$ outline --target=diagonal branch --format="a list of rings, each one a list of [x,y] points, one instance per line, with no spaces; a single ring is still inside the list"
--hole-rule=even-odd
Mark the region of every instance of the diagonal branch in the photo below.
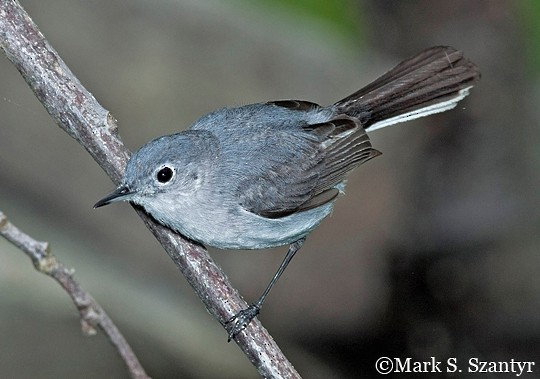
[[[37,97],[60,127],[84,147],[114,182],[118,185],[130,153],[124,146],[117,133],[116,121],[81,84],[44,37],[17,0],[0,0],[0,46],[8,58],[17,68]],[[241,309],[247,306],[222,271],[213,261],[204,248],[188,241],[151,219],[141,211],[136,210],[143,221],[162,245],[175,264],[186,278],[208,310],[222,325]],[[283,354],[275,342],[258,320],[254,320],[244,331],[235,337],[236,342],[263,377],[296,378],[300,376]]]
[[[68,269],[51,253],[48,243],[35,240],[12,224],[7,218],[4,213],[0,211],[0,235],[24,252],[32,261],[36,270],[55,279],[64,289],[68,293],[79,312],[82,328],[85,334],[92,335],[96,333],[96,326],[101,328],[115,347],[127,366],[132,378],[140,379],[149,378],[129,345],[114,323],[99,304],[93,298],[74,278],[72,270]]]

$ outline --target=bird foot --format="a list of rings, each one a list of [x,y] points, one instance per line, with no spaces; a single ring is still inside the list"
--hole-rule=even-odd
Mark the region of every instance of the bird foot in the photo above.
[[[246,328],[253,319],[259,314],[260,310],[260,306],[253,304],[247,308],[240,311],[227,321],[226,324],[230,324],[233,323],[233,325],[229,328],[228,341],[229,342],[240,332]]]

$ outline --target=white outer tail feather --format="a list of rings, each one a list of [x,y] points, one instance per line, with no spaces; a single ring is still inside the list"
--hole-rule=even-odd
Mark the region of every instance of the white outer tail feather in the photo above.
[[[402,122],[408,121],[433,114],[440,113],[454,108],[458,102],[465,98],[469,94],[469,90],[474,86],[470,86],[460,90],[456,96],[448,100],[438,103],[429,105],[429,106],[383,120],[375,123],[367,128],[366,129],[367,132],[382,128]]]

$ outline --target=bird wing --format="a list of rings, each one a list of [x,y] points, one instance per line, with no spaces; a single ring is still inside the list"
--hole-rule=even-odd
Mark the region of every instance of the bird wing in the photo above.
[[[246,177],[238,182],[237,195],[242,207],[251,212],[267,218],[278,218],[317,207],[332,201],[339,193],[337,186],[351,170],[381,153],[372,148],[369,138],[358,120],[347,116],[339,116],[325,122],[313,124],[301,123],[294,127],[259,128],[254,135],[258,142],[244,141],[246,146],[259,146],[246,154],[242,154],[249,162],[244,162],[250,166],[250,171],[242,174]],[[312,103],[294,100],[269,103],[271,105],[301,112],[318,106]]]

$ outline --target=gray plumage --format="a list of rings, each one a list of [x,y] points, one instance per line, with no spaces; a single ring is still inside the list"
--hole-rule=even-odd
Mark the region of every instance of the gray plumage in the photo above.
[[[128,188],[129,194],[122,197],[139,205],[160,222],[192,239],[209,245],[227,249],[256,249],[288,244],[306,235],[329,213],[347,172],[379,153],[372,148],[366,133],[356,120],[344,116],[336,117],[325,108],[316,108],[306,111],[272,103],[267,103],[220,110],[201,118],[188,131],[156,139],[143,146],[130,159],[121,188]],[[174,173],[167,183],[159,183],[156,173],[168,166]]]
[[[306,101],[286,100],[220,109],[201,118],[186,131],[152,140],[135,152],[129,161],[121,185],[111,194],[96,203],[97,207],[116,201],[129,201],[141,206],[158,221],[196,241],[223,249],[258,249],[291,244],[284,267],[300,247],[303,240],[331,211],[338,194],[344,190],[346,176],[355,168],[380,154],[371,145],[367,131],[451,109],[468,94],[469,89],[479,80],[480,74],[476,66],[464,58],[461,52],[449,47],[433,47],[403,62],[364,88],[330,106],[324,107]],[[274,279],[258,302],[237,318],[240,324],[230,332],[230,338],[244,327],[258,312],[267,293],[284,268],[280,268]]]

